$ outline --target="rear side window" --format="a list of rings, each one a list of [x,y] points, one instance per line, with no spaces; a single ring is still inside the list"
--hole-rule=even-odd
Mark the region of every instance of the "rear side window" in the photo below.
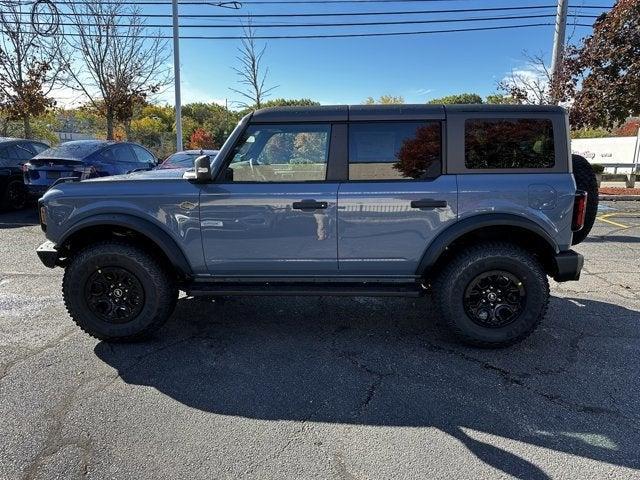
[[[440,122],[383,122],[379,123],[354,123],[349,126],[349,180],[413,180],[437,177],[441,172],[441,155],[442,147]]]
[[[137,162],[137,159],[134,154],[132,150],[129,146],[124,144],[116,145],[111,147],[116,162],[133,163]]]
[[[467,119],[465,123],[465,167],[471,169],[523,169],[552,168],[555,163],[554,141],[552,121],[548,119]]]

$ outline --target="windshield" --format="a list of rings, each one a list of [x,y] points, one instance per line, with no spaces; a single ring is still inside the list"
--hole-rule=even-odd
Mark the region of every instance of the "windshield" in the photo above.
[[[158,166],[158,169],[192,168],[194,165],[194,160],[203,154],[200,152],[195,153],[178,152],[168,157],[163,163]],[[216,151],[212,153],[204,153],[210,155],[212,160],[218,152]]]

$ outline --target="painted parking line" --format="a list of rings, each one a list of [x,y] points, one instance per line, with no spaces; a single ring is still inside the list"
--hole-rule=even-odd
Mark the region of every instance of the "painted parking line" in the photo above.
[[[620,214],[616,213],[610,213],[608,214],[601,215],[596,217],[599,221],[605,222],[618,227],[625,228],[629,228],[630,226],[607,219],[609,218]]]

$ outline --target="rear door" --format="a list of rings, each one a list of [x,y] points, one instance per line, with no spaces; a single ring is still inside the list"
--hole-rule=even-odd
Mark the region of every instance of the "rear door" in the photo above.
[[[338,196],[338,237],[339,269],[341,274],[364,275],[415,275],[424,251],[437,234],[457,220],[457,177],[443,174],[443,115],[436,114],[425,119],[382,121],[351,121],[349,127],[349,150],[348,181],[340,185]]]
[[[327,180],[331,131],[331,123],[273,124],[250,125],[237,143],[221,172],[223,179],[202,186],[200,211],[204,253],[210,274],[228,276],[304,276],[334,274],[337,270],[336,213],[338,182]]]

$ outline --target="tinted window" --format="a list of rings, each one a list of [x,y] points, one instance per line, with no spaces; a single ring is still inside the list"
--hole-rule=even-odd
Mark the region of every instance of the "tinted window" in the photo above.
[[[228,167],[233,170],[233,180],[240,182],[246,181],[255,182],[286,182],[319,181],[325,180],[327,163],[330,132],[330,125],[258,125],[249,127],[243,138],[236,147],[232,161]]]
[[[137,159],[133,153],[132,149],[127,145],[115,145],[109,149],[113,151],[113,156],[117,162],[129,163],[133,163],[137,162]]]
[[[30,151],[26,149],[24,145],[18,144],[13,144],[1,149],[0,150],[0,158],[10,159],[16,161],[23,161],[31,159],[33,155]]]
[[[30,145],[31,145],[31,149],[37,154],[42,152],[48,149],[49,147],[45,144],[32,142]]]
[[[154,156],[149,152],[145,149],[141,147],[136,145],[131,145],[135,153],[137,158],[140,163],[155,164],[156,160]]]
[[[387,122],[383,123],[352,124],[349,127],[349,180],[408,180],[435,177],[441,173],[441,126],[439,122]]]
[[[13,158],[17,158],[21,160],[29,160],[34,156],[34,152],[29,151],[29,144],[16,144],[9,149],[14,151],[11,155]]]
[[[471,119],[465,121],[465,167],[473,169],[502,169],[525,168],[549,168],[554,166],[555,161],[553,129],[551,120],[543,119]]]

